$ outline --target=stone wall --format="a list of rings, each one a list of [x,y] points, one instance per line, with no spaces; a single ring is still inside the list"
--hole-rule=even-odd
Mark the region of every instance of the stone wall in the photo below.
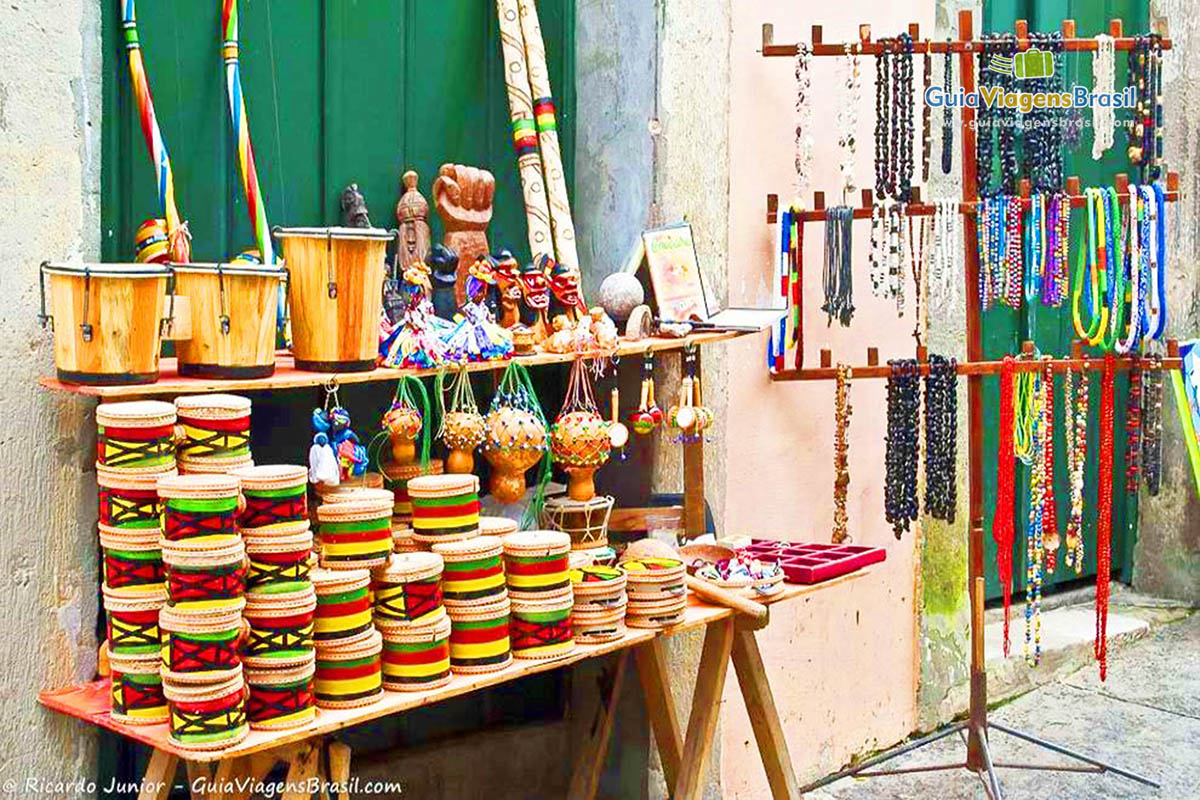
[[[71,780],[95,776],[95,742],[90,728],[42,709],[36,702],[37,691],[93,677],[96,657],[96,560],[93,403],[39,389],[36,382],[52,363],[50,335],[38,326],[38,265],[43,259],[96,258],[99,248],[100,44],[98,4],[84,0],[39,0],[0,7],[0,63],[5,64],[0,80],[0,296],[5,298],[0,343],[4,356],[5,389],[0,394],[0,463],[7,465],[0,475],[0,612],[5,620],[0,668],[0,786],[7,797],[8,780]],[[89,795],[63,789],[44,795],[64,798]]]

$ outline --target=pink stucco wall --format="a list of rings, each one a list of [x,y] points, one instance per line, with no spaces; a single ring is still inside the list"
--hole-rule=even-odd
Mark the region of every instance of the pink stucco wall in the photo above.
[[[915,727],[918,642],[915,605],[916,531],[897,542],[883,518],[883,441],[885,430],[885,382],[865,381],[852,385],[849,518],[854,541],[888,548],[888,561],[866,578],[772,610],[772,622],[759,638],[798,777],[803,782],[840,767],[852,754],[898,741]],[[808,40],[812,23],[823,24],[825,41],[838,42],[857,36],[859,22],[870,22],[875,38],[899,33],[911,21],[932,33],[934,3],[909,0],[891,3],[851,0],[828,3],[761,0],[735,3],[731,51],[729,304],[761,304],[770,290],[771,238],[765,219],[765,195],[792,196],[793,61],[759,56],[762,23],[773,22],[778,43]],[[832,521],[833,383],[770,383],[763,362],[763,341],[757,337],[729,344],[729,407],[734,410],[727,421],[725,531],[796,540],[829,540]],[[831,348],[835,363],[865,364],[867,346],[879,346],[881,359],[914,355],[911,281],[907,293],[910,310],[898,320],[893,305],[871,297],[867,260],[869,222],[856,222],[854,232],[856,311],[852,328],[827,327],[820,309],[823,226],[810,224],[806,237],[805,324],[806,365],[818,364],[820,348]],[[762,798],[769,793],[736,681],[729,681],[723,706],[721,766],[725,797]],[[817,135],[811,188],[825,191],[830,205],[838,202],[837,106],[845,100],[839,58],[814,59],[812,78]],[[874,63],[862,60],[856,177],[860,187],[873,184]],[[922,68],[917,60],[915,82],[920,85]]]

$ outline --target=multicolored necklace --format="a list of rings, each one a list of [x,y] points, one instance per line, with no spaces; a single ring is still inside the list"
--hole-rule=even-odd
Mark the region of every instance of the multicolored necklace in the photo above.
[[[1066,566],[1074,570],[1077,575],[1082,573],[1084,555],[1083,532],[1083,506],[1084,474],[1087,456],[1089,388],[1089,377],[1086,361],[1084,369],[1080,371],[1078,389],[1075,384],[1075,376],[1071,371],[1066,374],[1064,384],[1064,412],[1066,416],[1066,452],[1069,488],[1070,512],[1066,530],[1066,549],[1064,559]]]
[[[847,530],[848,521],[847,506],[847,498],[850,479],[848,464],[848,429],[852,412],[849,396],[851,369],[843,364],[838,364],[836,372],[835,405],[834,467],[835,475],[833,496],[834,502],[832,541],[837,545],[851,540]]]

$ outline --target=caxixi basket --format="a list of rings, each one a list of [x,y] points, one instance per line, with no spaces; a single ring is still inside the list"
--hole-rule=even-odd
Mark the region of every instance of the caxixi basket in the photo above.
[[[309,521],[307,506],[307,468],[296,465],[260,465],[240,468],[231,473],[240,480],[245,505],[238,516],[238,525],[244,535],[270,532],[283,528],[290,530],[296,523]]]
[[[215,543],[203,537],[162,542],[162,555],[167,579],[168,599],[171,606],[218,610],[224,608],[241,607],[246,584],[246,556],[243,542],[235,537]]]
[[[451,621],[443,615],[432,624],[419,627],[398,627],[388,624],[379,627],[383,639],[382,662],[383,684],[385,689],[396,691],[419,691],[443,686],[452,679],[449,643],[451,632]]]
[[[236,516],[240,486],[238,478],[226,475],[179,475],[159,478],[157,488],[163,509],[163,537],[172,542],[195,537],[204,537],[214,546],[237,539]]]
[[[479,482],[476,476],[467,474],[421,476],[408,481],[407,488],[413,510],[412,524],[413,538],[420,542],[430,543],[471,538],[479,534]]]
[[[153,724],[168,721],[169,713],[163,690],[160,672],[160,658],[156,655],[146,658],[131,658],[110,653],[110,695],[111,701],[110,716],[115,721],[133,725]]]
[[[310,651],[305,661],[293,666],[264,669],[253,668],[247,663],[244,670],[248,696],[246,711],[250,728],[256,730],[284,730],[302,727],[314,721],[316,717],[314,698],[315,652]]]
[[[554,593],[570,587],[569,568],[570,537],[563,533],[554,531],[526,531],[508,535],[503,539],[505,570],[508,589],[513,598],[533,599],[546,593]]]
[[[175,435],[176,411],[172,404],[159,401],[133,401],[101,404],[96,408],[97,437],[97,468],[103,468],[112,473],[167,473],[175,469]]]
[[[565,590],[534,600],[512,598],[511,604],[510,636],[513,656],[517,658],[534,659],[553,658],[570,652],[574,647],[573,632],[571,626],[572,594],[569,585]]]
[[[102,587],[104,608],[106,616],[106,635],[110,654],[135,658],[143,658],[159,655],[161,647],[161,639],[159,627],[159,612],[166,605],[167,595],[165,587],[133,597],[123,596],[106,587]]]
[[[316,642],[334,642],[340,640],[355,640],[365,638],[373,628],[372,619],[372,604],[369,590],[370,574],[367,570],[332,570],[324,568],[314,568],[310,576],[318,601],[314,620],[314,638]]]
[[[178,418],[179,438],[177,446],[177,458],[182,472],[226,472],[252,464],[250,448],[250,426],[251,404],[249,398],[225,394],[179,396],[175,401]]]
[[[316,704],[320,708],[352,708],[368,705],[376,701],[382,693],[382,669],[381,662],[382,638],[379,632],[372,629],[369,636],[357,641],[319,642],[316,658],[315,693]]]
[[[385,564],[392,549],[391,527],[392,495],[384,490],[364,490],[352,500],[323,504],[317,508],[322,565],[333,568],[368,568]]]
[[[467,674],[494,672],[505,668],[512,662],[510,639],[510,602],[505,594],[477,604],[456,605],[446,608],[451,621],[450,647],[451,669],[455,672]]]
[[[243,537],[248,558],[247,589],[267,591],[268,587],[282,591],[296,590],[308,585],[310,572],[313,562],[313,537],[306,520],[289,524],[291,529],[285,527],[272,528],[269,532],[246,532]]]
[[[239,742],[247,735],[249,729],[245,712],[246,690],[240,664],[226,680],[197,684],[177,683],[164,676],[163,688],[170,710],[169,741],[182,748],[196,750],[218,750]]]
[[[385,566],[376,568],[373,573],[374,617],[377,625],[387,624],[391,627],[427,627],[445,617],[442,592],[443,558],[436,553],[413,552],[392,555]]]
[[[211,683],[242,674],[239,647],[242,629],[242,602],[237,607],[215,610],[165,607],[160,611],[159,624],[162,640],[162,654],[163,677],[173,683]]]
[[[244,615],[247,631],[242,650],[242,660],[248,667],[261,668],[293,667],[310,661],[314,646],[314,620],[317,603],[314,587],[306,584],[303,588],[274,592],[275,587],[247,594]]]
[[[443,558],[442,591],[446,606],[474,606],[507,596],[503,559],[503,543],[500,538],[492,536],[479,536],[470,539],[433,544],[433,551]]]

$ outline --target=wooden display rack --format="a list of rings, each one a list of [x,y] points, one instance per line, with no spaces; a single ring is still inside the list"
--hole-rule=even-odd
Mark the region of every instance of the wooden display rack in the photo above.
[[[548,660],[516,660],[504,670],[484,675],[455,675],[448,686],[412,693],[385,692],[378,702],[358,709],[320,710],[314,723],[294,731],[252,731],[242,742],[220,751],[188,751],[169,742],[166,723],[136,727],[111,720],[109,682],[104,679],[40,693],[39,701],[49,708],[150,746],[153,750],[138,800],[166,800],[181,760],[190,779],[211,778],[215,791],[191,794],[194,800],[244,800],[248,794],[230,789],[238,779],[262,780],[280,761],[287,764],[287,781],[297,786],[318,776],[342,784],[349,776],[350,749],[334,738],[338,731],[371,720],[425,706],[527,676],[612,654],[617,658],[615,676],[605,697],[599,698],[595,724],[576,758],[568,798],[586,800],[596,795],[612,729],[622,679],[631,661],[635,664],[667,783],[675,800],[692,800],[702,795],[705,767],[716,733],[718,715],[729,663],[733,663],[772,793],[776,800],[799,798],[789,753],[754,631],[768,624],[767,609],[745,600],[738,604],[761,613],[756,616],[705,603],[692,593],[683,622],[663,630],[628,629],[620,641],[578,646],[569,654]],[[226,391],[247,391],[322,386],[331,375],[293,370],[288,356],[282,355],[274,377],[237,381],[182,378],[173,373],[173,360],[165,360],[161,379],[155,384],[128,386],[76,386],[45,378],[39,382],[47,388],[108,399]],[[705,636],[686,730],[680,726],[663,639],[704,626]],[[689,538],[705,532],[705,511],[702,440],[683,444],[684,498],[680,513]],[[621,343],[618,356],[673,350],[746,335],[713,332],[672,339],[655,338]],[[811,586],[790,585],[763,603],[774,604],[846,584],[870,573],[869,567]],[[378,369],[371,372],[338,374],[339,383],[390,381],[405,375],[426,376],[434,371]],[[541,354],[516,359],[528,365],[571,362],[575,355]],[[615,515],[617,527],[634,528],[647,510],[623,509]],[[504,368],[506,361],[470,365],[475,371]],[[285,800],[302,800],[308,793],[284,793]]]
[[[984,649],[984,554],[982,377],[999,374],[1003,362],[983,360],[982,347],[976,212],[979,202],[975,154],[976,145],[975,108],[965,105],[960,111],[962,170],[960,213],[963,217],[966,300],[966,361],[957,365],[958,374],[968,377],[969,461],[969,594],[971,605],[970,701],[968,718],[804,787],[804,792],[849,776],[865,777],[963,768],[979,776],[990,799],[1002,800],[996,768],[1115,774],[1157,788],[1157,782],[989,720]],[[968,94],[975,90],[975,57],[985,42],[974,38],[972,11],[960,10],[958,17],[959,38],[947,41],[921,40],[919,25],[908,25],[914,53],[957,53],[961,87]],[[1079,762],[1083,765],[997,763],[989,756],[988,732],[992,728]],[[962,762],[924,767],[868,771],[881,763],[957,733],[965,733],[966,753]],[[813,25],[811,53],[815,56],[873,55],[881,51],[881,44],[872,41],[870,25],[860,25],[858,43],[824,43],[821,26]],[[820,351],[820,368],[778,370],[771,378],[776,381],[831,380],[837,378],[829,349]],[[1104,356],[1084,357],[1081,344],[1075,341],[1071,358],[1052,361],[1055,371],[1103,369]],[[1075,20],[1064,20],[1061,27],[1063,48],[1067,51],[1096,50],[1096,39],[1076,38]],[[878,348],[868,348],[867,366],[850,368],[852,378],[886,378],[891,368],[879,364]],[[763,25],[762,52],[763,57],[795,57],[799,46],[774,44],[772,24]],[[1117,51],[1132,50],[1137,40],[1124,36],[1121,20],[1113,20],[1108,28]],[[814,209],[797,215],[801,223],[825,221],[824,194],[814,193]],[[935,214],[935,206],[921,203],[919,190],[913,189],[912,202],[905,211],[910,217]],[[1180,368],[1177,342],[1170,341],[1160,369]],[[1027,21],[1019,20],[1014,28],[1018,50],[1030,47]],[[871,190],[862,191],[862,206],[851,213],[854,219],[871,218]],[[1078,178],[1069,178],[1065,184],[1073,207],[1083,205]],[[1177,174],[1168,173],[1166,199],[1176,202],[1180,196]],[[1121,174],[1113,180],[1123,202],[1128,202],[1128,178]],[[778,196],[767,196],[767,222],[777,221]],[[927,351],[918,341],[917,358],[923,373],[928,374]],[[1018,371],[1041,369],[1043,365],[1031,358],[1015,365]],[[1132,358],[1117,358],[1116,369],[1129,370]],[[1022,181],[1018,193],[1029,196],[1028,181]],[[1025,342],[1022,354],[1032,356],[1033,343]],[[1160,40],[1163,50],[1172,48],[1170,38]]]

